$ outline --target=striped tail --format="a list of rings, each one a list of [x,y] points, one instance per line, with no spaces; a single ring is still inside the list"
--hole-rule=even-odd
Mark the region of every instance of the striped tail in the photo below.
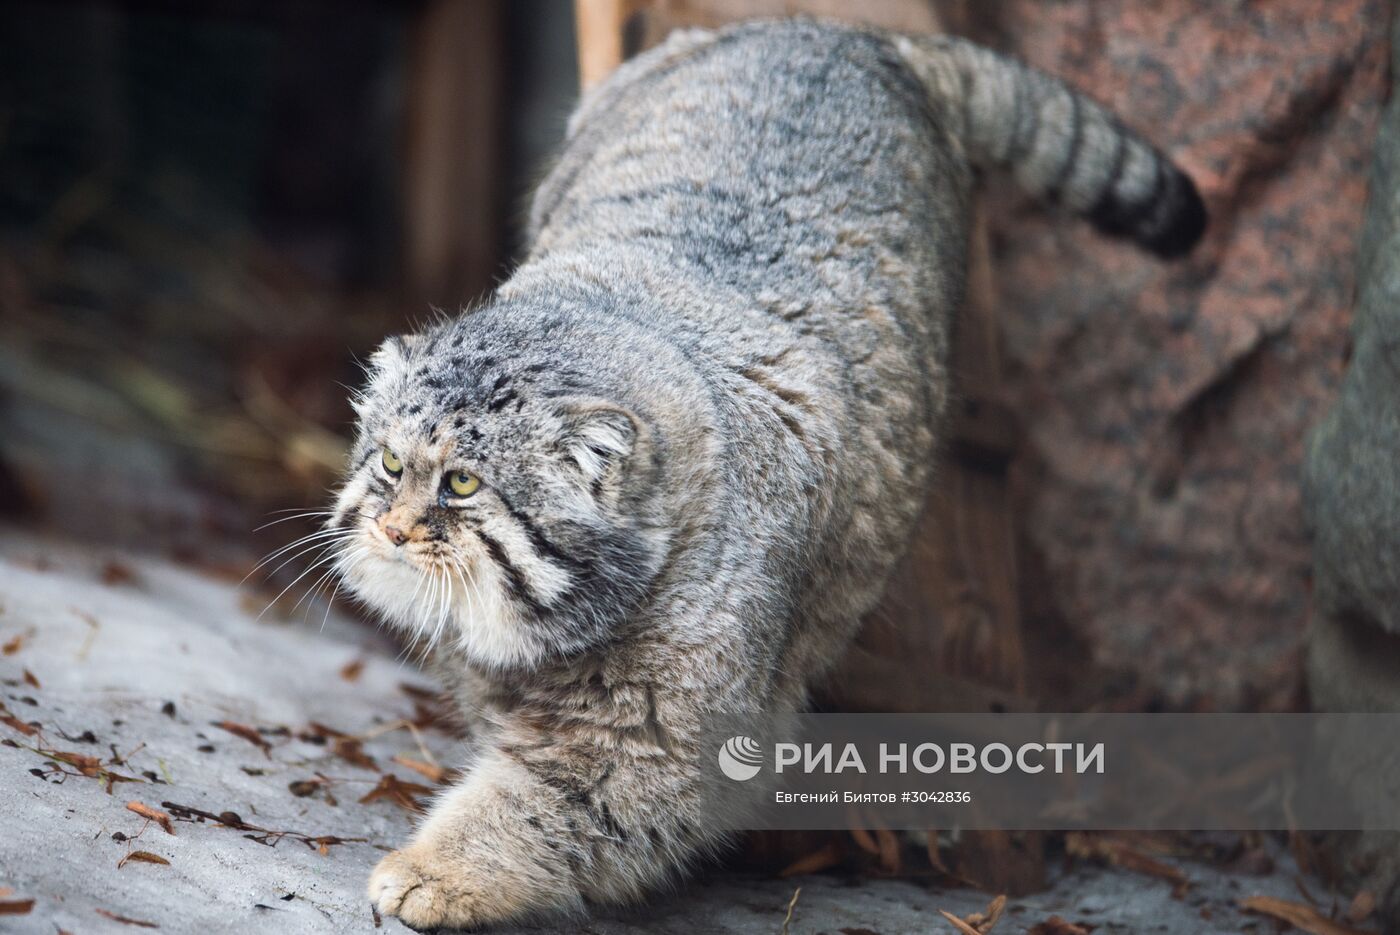
[[[947,114],[962,122],[958,133],[973,165],[1005,166],[1029,193],[1048,202],[1061,204],[1090,220],[1104,234],[1128,238],[1162,258],[1186,254],[1199,240],[1207,224],[1206,210],[1193,181],[1162,154],[1126,128],[1108,111],[1054,78],[964,40],[948,37],[896,37],[895,46],[935,99],[948,105]]]

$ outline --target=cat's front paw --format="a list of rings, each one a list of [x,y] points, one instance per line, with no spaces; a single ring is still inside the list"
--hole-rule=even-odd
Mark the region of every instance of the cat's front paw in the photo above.
[[[470,879],[452,862],[437,856],[420,846],[411,846],[403,850],[393,852],[381,860],[369,877],[368,896],[381,915],[396,917],[410,928],[421,931],[442,928],[470,928],[490,922],[478,888],[485,882]]]

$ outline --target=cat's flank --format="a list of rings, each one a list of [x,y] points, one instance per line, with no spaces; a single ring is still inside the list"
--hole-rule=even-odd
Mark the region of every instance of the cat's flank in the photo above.
[[[373,356],[351,463],[332,521],[344,583],[383,616],[425,643],[474,727],[464,778],[439,797],[413,839],[373,870],[368,893],[379,910],[417,928],[474,926],[637,898],[719,843],[700,806],[696,735],[709,714],[796,711],[876,602],[921,510],[949,394],[949,328],[963,296],[965,239],[973,166],[1003,164],[1024,187],[1164,256],[1189,249],[1206,221],[1191,181],[1103,110],[1050,78],[960,40],[895,35],[808,21],[779,21],[682,34],[617,70],[573,115],[564,152],[534,199],[529,257],[484,307],[414,335],[391,339]]]

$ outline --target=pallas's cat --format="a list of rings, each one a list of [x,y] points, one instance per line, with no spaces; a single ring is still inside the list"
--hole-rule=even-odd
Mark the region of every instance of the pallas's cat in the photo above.
[[[1024,188],[1162,256],[1184,252],[1201,236],[1206,214],[1191,180],[1099,107],[1053,79],[961,40],[897,35],[808,21],[776,21],[681,33],[621,68],[577,108],[563,153],[533,199],[528,256],[484,306],[416,334],[391,338],[372,356],[350,465],[331,520],[344,585],[384,617],[423,643],[473,725],[464,775],[438,798],[412,840],[373,870],[368,892],[380,911],[415,927],[472,926],[638,898],[720,842],[701,809],[695,758],[699,726],[714,712],[795,711],[840,654],[901,556],[926,496],[949,390],[949,334],[962,297],[973,167],[1003,165]]]

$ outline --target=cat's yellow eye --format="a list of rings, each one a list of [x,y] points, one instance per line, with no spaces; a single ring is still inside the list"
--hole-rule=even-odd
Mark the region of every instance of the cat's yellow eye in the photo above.
[[[402,461],[389,448],[384,448],[382,452],[382,465],[386,472],[391,475],[396,477],[402,473],[404,465]]]
[[[448,488],[453,495],[459,497],[469,497],[479,490],[481,482],[477,476],[465,471],[455,471],[448,475]]]

